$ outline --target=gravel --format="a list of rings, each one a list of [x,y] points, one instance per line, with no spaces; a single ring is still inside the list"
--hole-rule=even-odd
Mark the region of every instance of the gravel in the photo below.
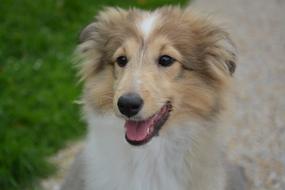
[[[226,21],[226,25],[233,37],[237,45],[238,51],[238,61],[234,84],[234,101],[231,119],[229,127],[230,137],[228,141],[228,158],[244,168],[247,177],[251,184],[251,190],[285,190],[285,0],[196,0],[191,5],[205,13],[210,13],[221,20]],[[54,157],[51,160],[59,166],[59,173],[55,176],[42,182],[44,189],[53,190],[58,190],[60,184],[67,169],[72,161],[73,156],[81,147],[83,143],[76,143],[67,147],[67,149],[61,151]]]
[[[197,0],[192,4],[204,12],[210,12],[217,17],[227,21],[227,26],[235,41],[239,52],[238,55],[239,60],[237,66],[237,70],[235,74],[235,84],[234,91],[235,101],[232,112],[233,118],[232,124],[229,129],[231,134],[228,145],[229,158],[243,167],[248,178],[252,184],[252,190],[285,190],[285,0]]]

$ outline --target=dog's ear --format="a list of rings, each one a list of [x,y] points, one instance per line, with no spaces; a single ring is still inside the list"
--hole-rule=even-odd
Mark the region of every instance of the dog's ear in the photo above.
[[[100,11],[93,21],[81,30],[79,37],[79,44],[75,52],[75,61],[80,69],[79,74],[82,80],[84,80],[95,73],[102,71],[104,67],[108,65],[107,63],[110,63],[113,51],[119,43],[121,36],[127,32],[123,32],[123,22],[126,22],[127,11],[119,8],[106,8]]]
[[[91,39],[92,35],[92,32],[93,34],[96,30],[96,23],[94,22],[92,22],[83,29],[81,31],[79,37],[79,43],[82,43],[90,39]]]
[[[224,36],[220,40],[217,47],[221,48],[223,53],[222,54],[221,56],[224,56],[224,60],[221,60],[225,65],[226,68],[230,74],[232,76],[236,69],[236,47],[235,45],[228,34],[224,32]]]
[[[108,40],[108,38],[112,37],[117,34],[118,34],[122,26],[122,22],[126,22],[126,18],[128,13],[129,12],[125,10],[120,8],[115,8],[107,7],[98,13],[98,15],[96,16],[94,21],[89,24],[82,30],[81,31],[79,37],[79,43],[83,43],[89,40],[99,40],[103,38],[103,39]]]
[[[223,29],[218,26],[213,25],[209,24],[204,28],[203,29],[200,35],[200,39],[202,39],[199,43],[199,48],[202,53],[202,58],[203,62],[207,62],[210,67],[214,70],[216,74],[219,74],[220,72],[221,71],[230,75],[233,75],[236,69],[236,47],[228,33]]]
[[[194,35],[197,40],[196,49],[199,55],[199,61],[204,63],[206,62],[208,66],[210,66],[212,71],[217,74],[221,73],[226,73],[232,76],[236,69],[236,47],[231,38],[229,34],[221,27],[217,24],[213,24],[213,21],[207,19],[203,19],[195,22],[195,28]]]

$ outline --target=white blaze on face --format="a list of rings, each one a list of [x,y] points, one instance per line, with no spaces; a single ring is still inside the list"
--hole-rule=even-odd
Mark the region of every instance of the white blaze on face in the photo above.
[[[132,87],[134,91],[139,92],[141,87],[142,81],[141,71],[140,69],[136,69],[132,74]]]
[[[140,22],[138,28],[139,26],[139,30],[142,32],[144,40],[145,39],[147,39],[147,38],[151,32],[152,32],[155,27],[155,23],[157,19],[157,14],[153,13],[147,13]]]
[[[143,40],[146,41],[150,35],[151,33],[155,28],[156,22],[158,18],[158,14],[156,13],[145,13],[142,18],[143,19],[138,20],[137,24],[136,24],[139,31],[142,36]],[[133,72],[132,79],[132,84],[135,91],[140,91],[140,90],[143,80],[142,78],[141,67],[143,63],[145,58],[144,55],[145,52],[143,50],[140,55],[140,58],[137,66]]]

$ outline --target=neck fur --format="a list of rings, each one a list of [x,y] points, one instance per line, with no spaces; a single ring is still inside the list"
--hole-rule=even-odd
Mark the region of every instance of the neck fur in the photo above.
[[[215,127],[203,125],[198,123],[186,122],[181,123],[168,129],[166,133],[154,138],[147,144],[139,147],[132,146],[125,141],[124,134],[124,121],[112,115],[96,116],[92,115],[87,118],[89,126],[89,130],[85,152],[87,165],[87,189],[102,189],[111,190],[115,189],[120,190],[130,189],[135,190],[148,190],[175,189],[186,190],[195,183],[195,176],[203,176],[203,172],[195,171],[202,169],[199,167],[211,167],[215,166],[218,159],[215,139]]]

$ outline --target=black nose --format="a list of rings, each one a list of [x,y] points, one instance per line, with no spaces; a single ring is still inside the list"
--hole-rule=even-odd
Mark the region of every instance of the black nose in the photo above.
[[[143,105],[143,101],[141,97],[138,94],[134,93],[129,93],[120,97],[117,104],[119,109],[121,113],[128,117],[131,117],[137,114],[141,109]]]

